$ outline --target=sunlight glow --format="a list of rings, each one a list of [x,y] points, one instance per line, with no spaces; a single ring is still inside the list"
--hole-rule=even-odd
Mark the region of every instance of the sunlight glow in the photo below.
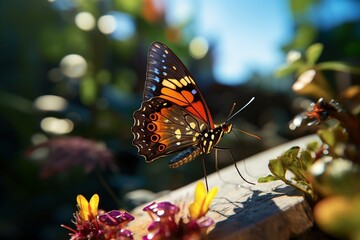
[[[64,98],[58,96],[52,95],[44,95],[35,99],[34,103],[34,107],[39,110],[44,111],[63,111],[67,108],[68,104],[67,100]]]
[[[104,15],[98,19],[98,27],[100,31],[104,34],[109,35],[114,39],[119,40],[124,40],[128,39],[134,35],[136,30],[134,19],[128,14],[116,11],[112,11],[107,14],[108,15]]]
[[[40,125],[43,131],[54,134],[59,135],[70,133],[73,129],[74,128],[74,124],[71,120],[67,119],[61,119],[53,117],[47,117],[43,119],[42,120],[40,124]]]
[[[295,117],[289,124],[289,128],[290,130],[294,130],[299,127],[301,126],[303,120],[302,116],[299,115]]]
[[[209,49],[209,44],[206,38],[202,37],[197,37],[193,39],[192,39],[189,45],[189,51],[191,56],[195,59],[200,59],[206,56],[207,53]]]
[[[290,63],[289,64],[294,62],[298,60],[300,60],[301,56],[301,53],[300,52],[295,50],[292,50],[288,52],[286,61],[288,62],[286,63]]]
[[[68,77],[73,78],[79,78],[85,75],[85,74],[87,70],[87,63],[85,59],[81,56],[76,54],[69,54],[62,59],[60,63],[60,69],[63,74]]]
[[[114,32],[117,26],[116,20],[114,16],[110,15],[105,15],[101,17],[100,17],[98,21],[98,27],[100,31],[104,34],[110,34]]]
[[[170,26],[180,26],[185,24],[190,21],[195,14],[197,9],[197,5],[196,1],[188,0],[175,0],[170,1],[164,1],[167,8],[168,9],[172,9],[169,11],[165,11],[165,19],[166,23]],[[158,1],[153,1],[156,2]]]
[[[82,30],[86,31],[90,31],[90,30],[94,29],[95,25],[95,19],[93,15],[91,13],[87,12],[81,12],[77,14],[75,18],[75,22],[76,26]]]
[[[293,83],[292,89],[295,91],[301,90],[302,89],[310,83],[314,78],[316,74],[316,71],[312,69],[310,69],[301,74],[300,76],[294,84]]]

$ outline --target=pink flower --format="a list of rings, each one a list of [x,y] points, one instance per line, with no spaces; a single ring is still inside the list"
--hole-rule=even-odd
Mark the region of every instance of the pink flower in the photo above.
[[[75,220],[72,222],[76,225],[76,229],[63,225],[61,226],[71,231],[70,236],[70,240],[89,240],[108,239],[129,240],[133,239],[133,234],[130,230],[124,229],[125,225],[130,221],[135,220],[133,216],[126,212],[115,210],[107,212],[98,209],[99,197],[97,194],[94,194],[88,202],[86,198],[81,195],[77,195],[77,201],[78,211],[74,214]]]
[[[169,202],[152,203],[146,206],[143,210],[147,212],[151,218],[152,221],[148,228],[149,234],[143,237],[143,240],[163,240],[171,239],[194,240],[202,239],[208,228],[215,222],[210,218],[205,216],[209,209],[209,207],[217,192],[217,188],[211,189],[208,194],[203,183],[199,182],[197,185],[195,192],[195,199],[189,208],[190,216],[186,218],[182,217],[177,221],[176,215],[180,212],[179,208]]]

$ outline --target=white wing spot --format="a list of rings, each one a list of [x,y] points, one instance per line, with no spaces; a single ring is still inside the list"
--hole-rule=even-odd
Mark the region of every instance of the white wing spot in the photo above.
[[[181,137],[181,130],[179,129],[178,128],[175,132],[176,135],[174,136],[178,139],[182,138]]]

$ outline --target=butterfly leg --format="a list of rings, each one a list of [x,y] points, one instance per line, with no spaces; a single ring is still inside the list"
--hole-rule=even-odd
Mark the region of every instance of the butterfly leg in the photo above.
[[[207,178],[207,174],[205,162],[205,157],[202,157],[202,164],[204,175],[205,182],[206,184],[206,189],[208,193],[209,191]]]
[[[255,185],[254,183],[250,182],[244,178],[240,172],[240,170],[238,168],[237,164],[235,160],[235,158],[231,150],[232,149],[227,148],[223,148],[216,146],[214,147],[215,151],[215,154],[216,168],[218,172],[218,160],[217,155],[218,157],[217,151],[219,150],[226,151],[230,152],[231,157],[234,165],[236,169],[236,170],[241,178],[247,183],[254,185]]]

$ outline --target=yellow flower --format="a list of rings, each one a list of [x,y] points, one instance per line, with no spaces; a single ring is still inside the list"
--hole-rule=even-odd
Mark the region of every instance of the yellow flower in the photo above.
[[[79,210],[79,214],[82,219],[86,221],[90,220],[88,219],[93,219],[97,216],[98,210],[99,197],[98,194],[94,194],[91,198],[89,202],[86,199],[83,195],[78,195],[77,198],[77,202]]]
[[[207,193],[206,189],[203,182],[199,181],[196,186],[195,193],[195,199],[193,203],[189,206],[190,217],[194,219],[198,219],[205,215],[208,211],[211,203],[218,191],[218,188],[216,187],[212,189]]]

